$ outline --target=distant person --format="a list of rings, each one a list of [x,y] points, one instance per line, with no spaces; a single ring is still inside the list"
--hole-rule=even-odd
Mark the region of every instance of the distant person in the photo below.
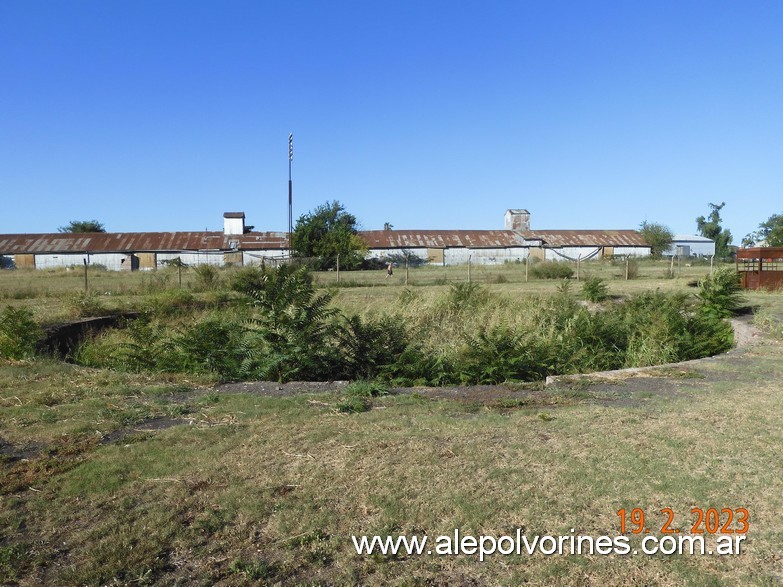
[[[391,262],[389,262],[387,266],[387,272],[386,279],[387,279],[392,276],[393,276],[393,263]]]

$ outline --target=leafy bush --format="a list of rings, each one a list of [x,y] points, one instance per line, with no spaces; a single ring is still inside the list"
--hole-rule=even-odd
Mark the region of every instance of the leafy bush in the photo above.
[[[381,397],[389,394],[389,388],[383,383],[378,381],[366,380],[358,380],[348,385],[343,391],[344,394],[370,398],[373,397]]]
[[[755,312],[754,319],[754,324],[762,331],[769,335],[779,339],[783,338],[783,319],[776,313],[767,308],[761,308]]]
[[[34,319],[31,311],[25,308],[15,308],[8,305],[0,315],[0,358],[22,359],[31,358],[35,354],[36,344],[40,336],[40,329]]]
[[[720,268],[700,282],[700,290],[697,296],[701,303],[701,310],[716,317],[725,318],[733,315],[747,301],[742,292],[740,276],[733,268],[725,267]]]
[[[350,395],[339,400],[336,406],[338,411],[346,413],[358,413],[368,411],[371,409],[372,405],[368,398],[356,395]]]
[[[244,330],[239,324],[218,316],[210,317],[187,326],[166,341],[167,351],[164,356],[165,364],[161,364],[161,358],[157,358],[157,366],[163,371],[190,372],[200,373],[207,372],[216,373],[223,381],[239,377],[241,364],[243,358],[239,350]]]
[[[458,311],[470,308],[476,308],[488,302],[491,298],[491,293],[484,287],[475,283],[457,283],[450,286],[446,299],[446,304],[451,310]]]
[[[608,286],[604,279],[594,276],[584,280],[582,288],[582,293],[586,300],[593,302],[601,302],[608,298]]]
[[[544,378],[547,373],[545,350],[536,345],[535,337],[506,327],[500,326],[485,330],[467,340],[467,345],[458,358],[460,381],[466,384],[497,384],[513,380],[531,381]]]
[[[369,409],[369,399],[385,392],[372,380],[397,385],[434,385],[496,383],[518,380],[537,380],[552,375],[658,364],[712,355],[732,348],[732,327],[712,312],[700,310],[687,295],[650,292],[634,296],[604,312],[591,312],[567,295],[513,299],[495,295],[474,284],[459,284],[437,297],[421,290],[407,289],[400,293],[397,314],[385,317],[344,316],[330,306],[332,293],[316,289],[307,270],[286,265],[276,269],[264,269],[251,280],[258,286],[247,291],[248,304],[201,310],[191,320],[178,313],[147,313],[123,330],[109,331],[84,344],[77,355],[78,363],[121,369],[213,373],[222,379],[331,380],[338,378],[360,380],[345,392],[344,410]]]
[[[218,268],[212,265],[205,264],[196,266],[193,270],[196,278],[196,287],[201,290],[212,290],[217,288],[220,283],[220,272]]]
[[[101,300],[94,292],[86,293],[82,292],[69,300],[69,304],[74,314],[78,317],[94,317],[107,315],[108,311]]]
[[[231,276],[230,285],[231,289],[240,293],[247,294],[252,291],[263,288],[263,282],[265,273],[264,268],[250,266],[238,270]]]
[[[568,278],[564,278],[558,285],[556,289],[558,293],[564,296],[570,296],[572,283]]]
[[[625,353],[625,366],[630,367],[646,366],[668,362],[688,360],[728,351],[733,345],[733,331],[730,325],[714,315],[706,312],[694,312],[685,294],[664,294],[660,292],[647,292],[633,297],[625,304],[621,306],[619,314],[626,326],[628,341]]]
[[[336,333],[340,353],[341,377],[348,379],[369,379],[377,377],[387,371],[389,367],[395,364],[409,345],[408,336],[404,323],[398,318],[384,317],[377,321],[365,320],[358,316],[351,316],[346,318]]]
[[[531,266],[529,270],[530,274],[535,278],[542,279],[562,279],[571,278],[575,272],[568,262],[552,261],[541,261]]]
[[[639,261],[634,258],[630,258],[614,257],[611,263],[614,268],[619,269],[621,278],[625,280],[626,274],[626,266],[627,268],[627,276],[629,280],[638,278],[640,268]]]
[[[285,381],[295,378],[322,380],[330,378],[339,367],[338,350],[335,345],[337,329],[337,310],[329,307],[332,297],[330,293],[316,293],[310,273],[303,267],[282,265],[276,269],[266,271],[262,281],[263,287],[249,292],[255,314],[251,330],[242,342],[242,351],[245,357],[242,366],[243,374]]]
[[[149,310],[156,315],[163,316],[168,316],[177,314],[189,309],[196,307],[195,298],[191,292],[180,289],[171,289],[151,297]]]
[[[338,401],[337,406],[338,411],[346,413],[357,413],[367,411],[372,408],[371,398],[388,395],[389,391],[387,386],[382,383],[377,381],[362,380],[349,384],[343,391],[342,398]]]

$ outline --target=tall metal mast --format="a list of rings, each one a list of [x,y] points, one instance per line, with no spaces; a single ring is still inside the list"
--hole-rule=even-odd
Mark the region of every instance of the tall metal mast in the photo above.
[[[292,171],[293,149],[293,133],[289,133],[289,171],[288,194],[288,249],[289,259],[292,255]]]

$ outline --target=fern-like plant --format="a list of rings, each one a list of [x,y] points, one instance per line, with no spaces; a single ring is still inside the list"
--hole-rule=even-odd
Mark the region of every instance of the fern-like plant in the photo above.
[[[584,281],[582,288],[582,293],[586,300],[593,302],[601,302],[608,298],[608,285],[601,277],[593,276]]]
[[[336,317],[339,311],[329,306],[332,298],[329,292],[317,292],[312,282],[312,278],[306,268],[283,265],[278,268],[263,271],[262,287],[249,292],[255,316],[251,321],[252,331],[241,344],[244,357],[241,368],[244,375],[252,375],[284,381],[296,378],[322,380],[328,377],[336,368]]]
[[[700,301],[700,309],[706,313],[721,318],[730,317],[747,301],[742,292],[740,276],[733,268],[726,267],[719,269],[699,283],[700,289],[697,295]]]

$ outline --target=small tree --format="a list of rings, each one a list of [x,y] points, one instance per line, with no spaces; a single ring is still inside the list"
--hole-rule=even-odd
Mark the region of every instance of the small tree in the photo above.
[[[732,240],[732,236],[729,230],[722,228],[721,221],[720,212],[725,205],[725,201],[718,205],[709,202],[711,211],[708,217],[700,216],[696,219],[697,228],[701,236],[709,238],[715,242],[715,255],[720,258],[728,257],[730,254],[729,246]]]
[[[763,243],[767,246],[772,247],[783,247],[783,214],[774,214],[766,221],[761,223],[758,230],[747,235],[742,242],[743,246],[753,246],[759,243]]]
[[[671,230],[665,225],[658,223],[650,223],[645,220],[640,225],[640,232],[646,243],[650,245],[651,249],[651,255],[654,257],[659,257],[671,247],[674,236]]]
[[[106,231],[104,225],[96,220],[72,220],[66,225],[58,228],[58,232],[65,233],[105,233]]]
[[[316,258],[315,266],[319,269],[327,269],[336,267],[338,254],[341,268],[351,269],[359,266],[367,249],[366,245],[358,234],[358,223],[356,217],[346,212],[344,206],[337,201],[320,205],[313,211],[300,217],[297,222],[292,235],[292,247],[295,255],[299,257]]]

